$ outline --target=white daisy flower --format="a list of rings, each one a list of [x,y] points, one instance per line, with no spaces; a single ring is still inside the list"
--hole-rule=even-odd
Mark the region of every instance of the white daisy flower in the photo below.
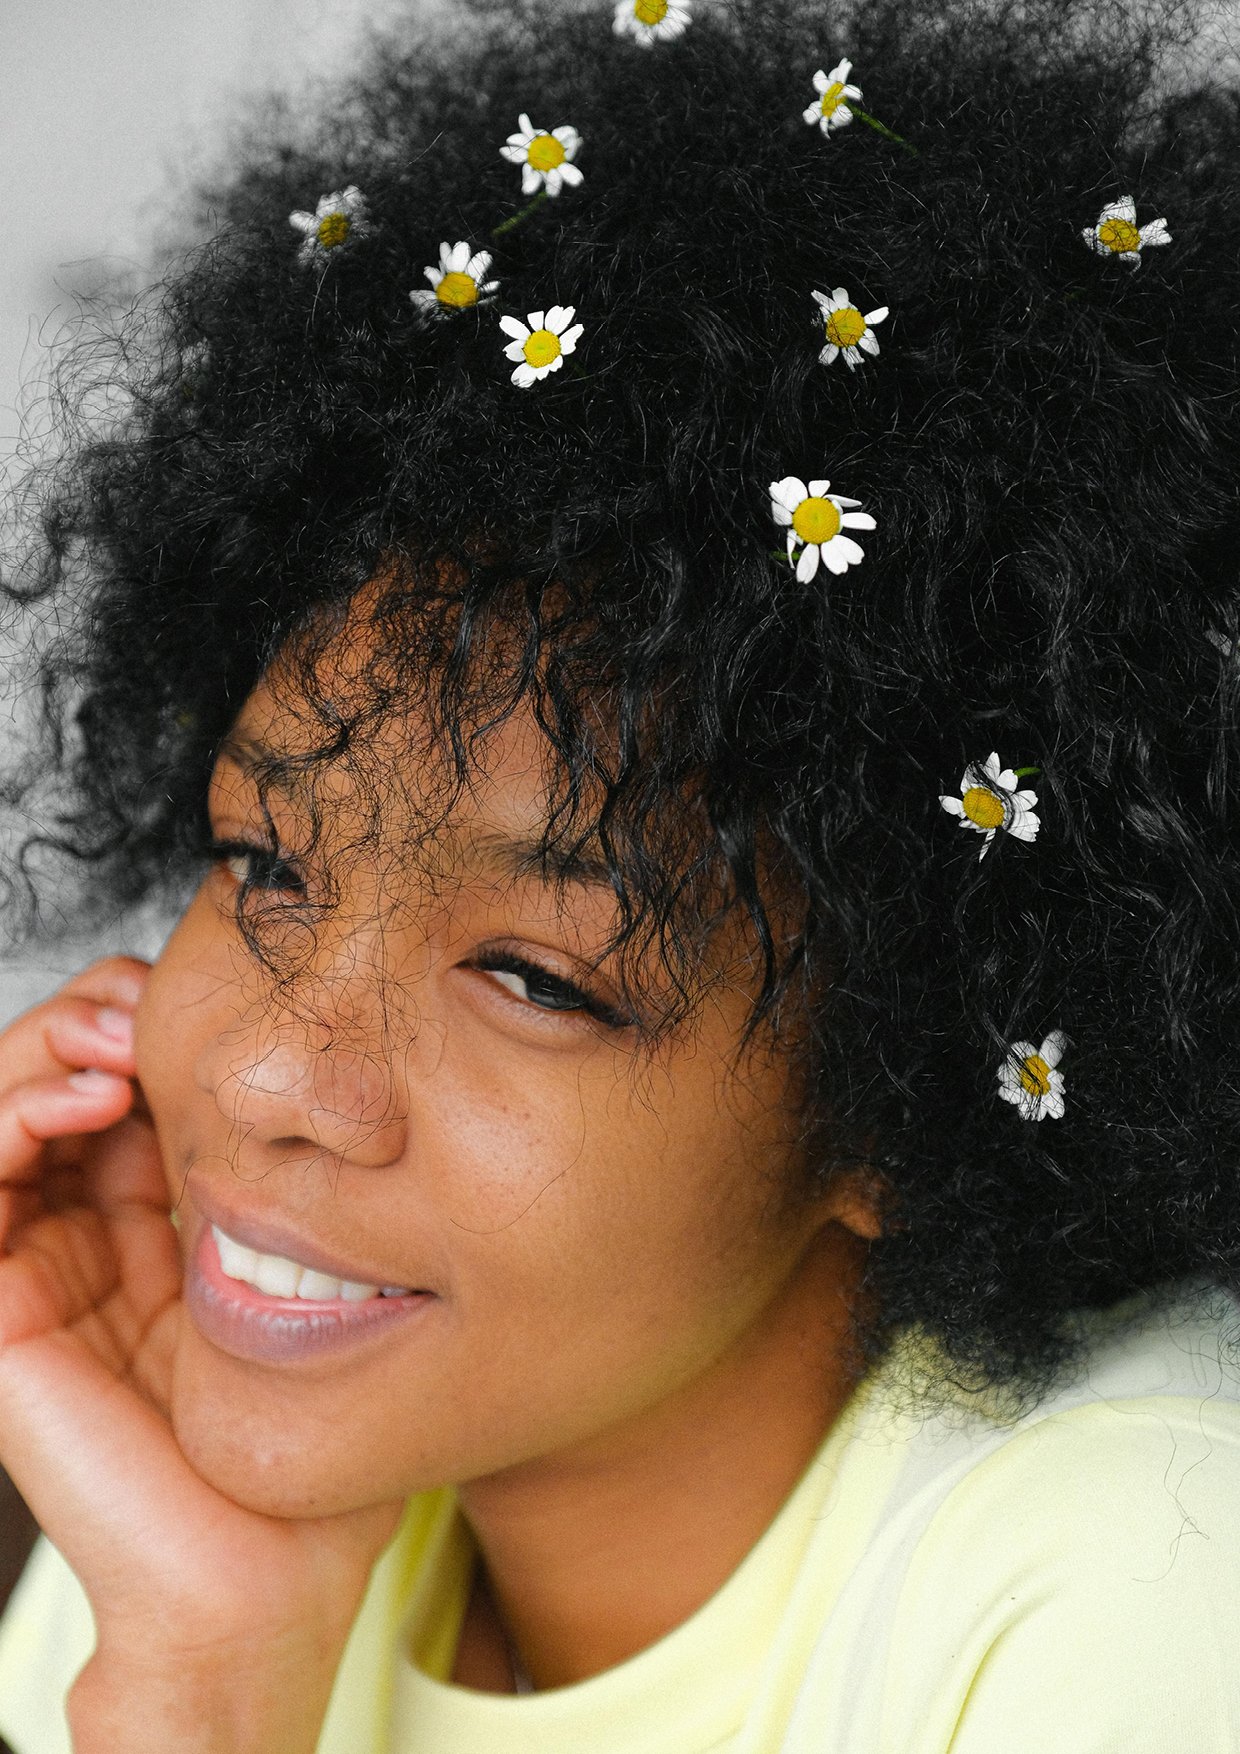
[[[306,265],[325,265],[333,252],[363,236],[371,229],[366,210],[366,199],[355,185],[350,185],[344,189],[321,197],[314,212],[296,211],[289,216],[289,224],[304,234],[298,253],[300,261]]]
[[[1082,230],[1082,238],[1088,246],[1103,256],[1113,255],[1131,267],[1138,267],[1142,248],[1164,245],[1172,241],[1163,217],[1137,228],[1135,202],[1131,196],[1125,196],[1103,208],[1095,225]]]
[[[961,796],[940,795],[941,808],[959,819],[959,825],[985,836],[978,860],[984,857],[997,833],[1003,831],[1022,841],[1032,842],[1038,833],[1040,820],[1033,808],[1037,801],[1036,791],[1019,789],[1019,777],[1013,769],[1000,769],[998,754],[993,751],[983,764],[970,763],[961,778]]]
[[[544,188],[548,196],[557,196],[563,185],[576,186],[582,181],[582,172],[572,163],[582,140],[575,128],[566,124],[551,131],[535,129],[526,113],[520,113],[520,129],[508,137],[507,144],[500,149],[503,157],[522,167],[522,191],[529,196]]]
[[[443,316],[454,310],[472,308],[496,292],[499,282],[485,278],[492,261],[492,253],[485,251],[473,252],[467,241],[453,243],[441,242],[439,249],[439,267],[428,266],[423,270],[432,290],[414,290],[409,293],[410,301],[426,315]]]
[[[850,123],[852,119],[849,101],[859,101],[862,95],[860,88],[848,82],[852,63],[844,58],[828,74],[820,70],[813,75],[814,89],[820,95],[803,111],[803,119],[808,125],[818,124],[825,136]]]
[[[813,579],[820,563],[837,576],[861,561],[865,553],[856,541],[842,533],[844,528],[872,530],[877,526],[871,514],[850,510],[862,502],[829,493],[829,480],[804,481],[790,476],[770,485],[772,515],[778,524],[787,526],[787,552],[790,563],[798,547],[802,550],[796,562],[796,577],[803,582]]]
[[[505,349],[506,358],[517,363],[512,375],[512,383],[527,389],[537,380],[560,369],[565,356],[573,352],[585,326],[572,323],[576,307],[553,306],[547,310],[529,313],[525,323],[511,316],[500,317],[500,327],[514,339]]]
[[[998,1073],[998,1092],[1001,1098],[1016,1105],[1023,1119],[1038,1121],[1046,1117],[1061,1118],[1064,1112],[1064,1077],[1056,1068],[1068,1044],[1063,1031],[1050,1032],[1038,1048],[1026,1040],[1010,1044],[1007,1055]]]
[[[820,308],[824,324],[826,344],[819,354],[819,363],[830,364],[841,355],[851,370],[863,363],[863,354],[877,355],[880,351],[878,342],[872,331],[872,326],[886,319],[890,307],[882,306],[865,315],[850,300],[846,289],[837,286],[830,296],[814,289],[812,296]]]
[[[615,9],[613,29],[617,35],[631,34],[641,46],[652,46],[656,41],[669,39],[683,34],[691,20],[691,0],[620,0]]]

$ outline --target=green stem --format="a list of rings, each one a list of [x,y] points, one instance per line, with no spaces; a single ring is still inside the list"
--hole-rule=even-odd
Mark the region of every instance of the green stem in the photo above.
[[[490,234],[493,239],[497,239],[519,225],[549,198],[544,188],[524,207],[493,228]]]
[[[1041,768],[1034,766],[1017,768],[1013,770],[1017,778],[1029,777],[1037,775],[1041,772]]]
[[[897,144],[905,151],[915,156],[919,155],[919,149],[890,129],[879,120],[850,102],[847,106],[852,115],[886,138]]]

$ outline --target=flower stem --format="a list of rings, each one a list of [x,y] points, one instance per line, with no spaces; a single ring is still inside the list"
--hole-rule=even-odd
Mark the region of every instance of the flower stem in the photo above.
[[[863,110],[853,103],[849,103],[848,107],[852,115],[886,138],[897,144],[904,150],[914,156],[919,156],[919,149],[907,140],[890,129],[880,121]]]
[[[496,239],[518,226],[549,198],[544,188],[524,207],[492,229],[490,235],[492,239]]]

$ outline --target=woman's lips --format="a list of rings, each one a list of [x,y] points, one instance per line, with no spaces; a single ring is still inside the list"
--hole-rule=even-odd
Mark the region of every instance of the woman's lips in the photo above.
[[[391,1296],[315,1299],[270,1295],[224,1272],[211,1223],[202,1221],[188,1257],[184,1298],[192,1321],[205,1338],[221,1350],[239,1358],[262,1363],[293,1363],[363,1344],[420,1315],[439,1300],[430,1291],[414,1290]]]

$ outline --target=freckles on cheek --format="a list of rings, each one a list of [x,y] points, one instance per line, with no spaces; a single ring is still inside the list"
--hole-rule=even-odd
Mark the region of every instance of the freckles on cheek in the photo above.
[[[605,1103],[604,1091],[591,1091],[579,1057],[511,1051],[491,1037],[480,1042],[449,1039],[429,1087],[430,1112],[424,1111],[424,1140],[442,1166],[446,1187],[455,1190],[448,1203],[471,1208],[491,1222],[507,1223],[524,1211],[564,1174],[590,1156],[591,1110],[598,1116]]]
[[[566,1127],[562,1113],[535,1098],[483,1100],[461,1096],[439,1114],[448,1182],[458,1190],[448,1206],[458,1205],[457,1221],[477,1228],[480,1223],[503,1225],[520,1216],[581,1158],[584,1133],[579,1108]]]

